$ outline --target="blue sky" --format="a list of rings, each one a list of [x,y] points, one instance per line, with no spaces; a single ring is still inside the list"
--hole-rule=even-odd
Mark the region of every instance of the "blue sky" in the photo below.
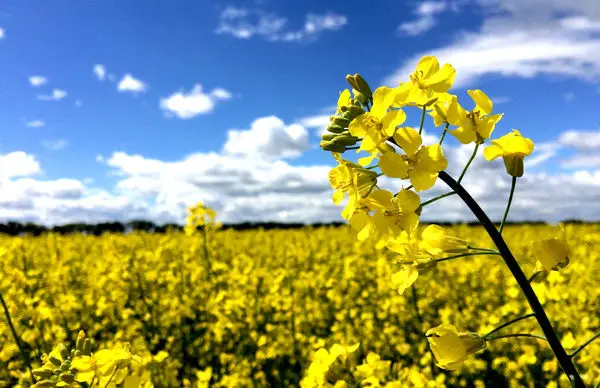
[[[160,221],[180,221],[186,206],[202,198],[220,211],[223,221],[259,220],[314,221],[337,219],[340,211],[331,204],[326,172],[333,164],[330,154],[318,150],[319,137],[339,91],[346,87],[344,75],[359,72],[375,87],[405,81],[420,56],[431,53],[456,67],[458,75],[454,90],[465,107],[471,106],[465,89],[482,89],[496,101],[495,111],[506,114],[495,132],[499,136],[516,127],[536,142],[537,148],[527,171],[533,174],[524,182],[522,218],[550,219],[600,216],[579,210],[575,204],[585,200],[600,201],[600,131],[598,101],[600,86],[600,5],[595,1],[557,1],[543,7],[543,0],[403,1],[172,1],[12,1],[0,5],[0,176],[0,220],[17,219],[49,223],[139,217]],[[494,215],[502,209],[504,177],[491,176],[498,191],[484,192],[489,184],[475,173],[468,182]],[[549,212],[536,210],[550,206],[536,192],[558,192],[569,180],[581,185],[562,200],[572,205]],[[447,153],[459,163],[470,151],[451,141]],[[456,203],[435,210],[450,219],[463,218]],[[440,134],[429,124],[428,135]],[[418,118],[418,113],[408,110],[409,117]]]

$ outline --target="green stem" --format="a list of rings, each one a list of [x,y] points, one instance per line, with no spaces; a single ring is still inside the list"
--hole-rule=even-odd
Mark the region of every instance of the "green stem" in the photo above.
[[[588,345],[598,338],[600,338],[600,332],[599,332],[591,338],[574,350],[574,351],[568,356],[572,358],[576,355]]]
[[[514,176],[512,177],[511,188],[510,193],[507,205],[501,224],[499,228],[499,233],[501,234],[505,224],[509,211],[512,201],[516,184],[516,179],[518,178]]]
[[[438,263],[441,262],[456,259],[464,257],[474,256],[485,255],[500,255],[500,253],[498,252],[474,252],[470,253],[466,253],[447,257],[433,260]]]
[[[566,352],[554,330],[537,296],[529,283],[527,278],[505,242],[502,236],[486,214],[477,203],[465,189],[449,175],[444,171],[439,173],[439,178],[458,194],[463,201],[469,208],[475,217],[479,220],[498,249],[508,267],[524,294],[551,348],[561,367],[576,388],[586,387],[571,359]]]
[[[477,153],[480,143],[476,141],[476,145],[473,152],[458,179],[458,184],[460,184],[468,169],[470,165],[474,159]]]
[[[114,376],[119,368],[119,366],[117,365],[109,378],[109,379],[105,385],[104,388],[107,388],[112,380]]]
[[[432,203],[449,196],[456,194],[454,191],[437,196],[424,202],[420,205],[421,208],[427,205]]]
[[[1,292],[0,293],[0,302],[4,310],[7,321],[14,339],[17,345],[23,360],[29,371],[30,376],[34,384],[37,382],[32,372],[33,369],[29,359],[23,348],[14,326],[7,306]]]
[[[470,250],[474,250],[478,251],[494,253],[500,253],[496,250],[485,248],[474,247],[469,245],[467,248]]]
[[[501,325],[484,335],[483,338],[485,339],[487,338],[494,333],[512,324],[525,319],[536,316],[535,315],[535,313],[531,313],[514,319],[507,322]]]
[[[439,145],[441,146],[448,131],[449,123],[446,123],[446,125],[441,136],[439,141]]]
[[[424,105],[422,110],[422,114],[421,119],[419,130],[419,135],[421,135],[423,130],[424,121],[426,112],[426,106]]]
[[[486,341],[490,341],[505,338],[522,337],[526,337],[540,339],[545,341],[549,341],[546,337],[533,334],[522,333],[518,333],[516,334],[509,334],[497,336],[485,339]]]
[[[528,283],[532,283],[535,278],[536,278],[543,273],[541,272],[543,271],[539,271],[532,274],[532,276],[528,279]]]

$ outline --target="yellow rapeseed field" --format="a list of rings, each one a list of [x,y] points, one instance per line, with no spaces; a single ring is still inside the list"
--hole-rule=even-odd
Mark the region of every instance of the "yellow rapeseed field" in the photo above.
[[[213,230],[189,236],[183,233],[88,236],[47,234],[39,237],[0,237],[0,290],[23,348],[39,378],[42,360],[56,359],[64,364],[69,349],[84,355],[95,351],[94,366],[106,375],[88,382],[94,386],[225,387],[335,386],[438,387],[450,386],[489,387],[569,386],[545,341],[529,337],[513,337],[490,341],[484,350],[470,356],[456,372],[437,368],[424,333],[430,328],[448,322],[466,331],[484,334],[507,321],[530,312],[525,299],[500,256],[484,254],[440,263],[417,279],[416,283],[401,295],[390,279],[399,267],[392,250],[376,250],[370,242],[359,242],[349,227],[262,231]],[[600,330],[600,287],[600,225],[565,225],[571,252],[569,265],[559,272],[546,272],[533,281],[534,288],[567,350],[573,349]],[[23,387],[31,385],[31,376],[11,333],[11,328],[3,314],[0,319],[0,387]],[[503,236],[528,276],[534,271],[530,242],[549,226],[506,226]],[[589,387],[600,383],[600,344],[592,343],[573,358],[584,381]],[[456,225],[447,230],[479,247],[494,247],[482,228]],[[525,319],[504,329],[503,334],[516,333],[541,334],[535,319]],[[77,383],[69,384],[68,366],[61,386],[81,386]],[[102,349],[112,353],[103,360]],[[85,380],[81,366],[78,381]]]

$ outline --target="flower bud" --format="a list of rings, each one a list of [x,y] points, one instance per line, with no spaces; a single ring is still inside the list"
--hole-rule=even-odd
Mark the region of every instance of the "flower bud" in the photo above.
[[[332,143],[340,145],[348,146],[352,146],[355,145],[358,140],[356,137],[345,135],[342,134],[335,137],[332,141]]]
[[[46,368],[38,368],[32,370],[33,375],[37,377],[42,379],[46,379],[50,378],[53,374],[52,370],[50,370]]]
[[[90,339],[86,338],[84,341],[83,347],[82,351],[83,355],[87,355],[88,357],[91,353],[91,343]]]
[[[323,134],[321,138],[323,139],[321,140],[329,141],[333,140],[339,134],[328,133],[330,134]]]
[[[373,94],[371,89],[370,87],[364,78],[359,74],[355,74],[354,77],[354,81],[356,85],[355,89],[357,89],[361,94],[365,95],[368,99],[372,98]]]
[[[65,345],[61,343],[58,347],[59,348],[59,352],[64,361],[65,360],[68,358],[69,358],[70,354],[68,350]]]
[[[519,177],[523,176],[524,172],[524,161],[522,157],[518,157],[504,156],[503,160],[508,174],[515,177]]]
[[[73,383],[75,380],[74,375],[69,372],[64,372],[66,373],[63,373],[59,376],[60,380],[61,380],[69,384]]]
[[[335,117],[332,121],[333,124],[338,125],[345,128],[348,126],[351,121],[350,119],[339,116],[337,117]]]
[[[350,84],[352,88],[358,90],[359,88],[354,76],[350,74],[347,74],[346,79],[346,81]]]
[[[333,124],[327,127],[327,131],[337,134],[341,133],[345,131],[345,128],[340,126],[336,124]]]
[[[358,106],[349,106],[348,109],[349,110],[345,113],[350,113],[350,117],[348,118],[352,119],[366,112],[364,110],[362,107]],[[343,115],[342,117],[347,117]]]
[[[48,361],[49,361],[55,366],[60,366],[62,363],[62,361],[52,355],[48,357]]]
[[[486,344],[485,340],[476,333],[459,333],[457,329],[451,325],[443,325],[430,329],[426,332],[426,336],[438,365],[441,369],[454,370],[459,368],[469,355],[485,348]]]
[[[435,97],[431,99],[424,104],[425,107],[430,106],[436,102],[438,101],[438,97]]]
[[[336,144],[332,142],[326,141],[321,141],[320,145],[322,149],[326,151],[337,152],[341,153],[345,152],[346,148],[344,145]]]
[[[77,337],[75,349],[81,351],[83,348],[83,346],[85,338],[85,334],[83,330],[80,330]]]
[[[369,103],[369,98],[364,94],[360,92],[358,92],[357,94],[356,92],[356,97],[355,97],[357,101],[358,101],[363,105],[367,105],[368,101]]]

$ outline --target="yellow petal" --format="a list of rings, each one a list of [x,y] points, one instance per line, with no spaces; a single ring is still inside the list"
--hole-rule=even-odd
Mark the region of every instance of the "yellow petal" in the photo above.
[[[411,183],[414,187],[416,191],[422,191],[431,188],[434,184],[438,176],[437,172],[433,173],[419,168],[414,168],[409,174]]]
[[[382,118],[386,113],[386,112],[393,103],[395,98],[395,89],[383,86],[376,89],[373,95],[373,106],[370,111],[370,114],[378,118]]]
[[[381,120],[383,132],[388,138],[393,136],[396,130],[396,128],[404,122],[406,118],[406,113],[402,110],[393,110],[386,113]]]
[[[367,118],[368,113],[364,113],[362,114],[351,121],[348,127],[349,132],[354,136],[359,137],[363,137],[367,134],[367,130],[366,129],[363,121]]]
[[[418,151],[416,157],[417,161],[417,165],[422,169],[433,172],[438,172],[446,169],[448,164],[443,152],[442,147],[438,144],[434,144],[429,146],[424,147]]]
[[[343,200],[345,198],[345,194],[343,191],[337,190],[336,190],[333,195],[332,198],[335,205],[339,205]]]
[[[413,191],[404,189],[397,193],[395,200],[397,204],[401,213],[405,214],[410,213],[414,213],[420,205],[420,198],[418,194]]]
[[[408,266],[393,274],[391,279],[394,286],[398,291],[398,293],[402,295],[406,289],[412,285],[417,279],[419,274],[415,266],[410,265],[412,266]]]
[[[429,87],[434,91],[438,93],[443,93],[450,89],[454,81],[456,75],[456,71],[451,64],[445,64],[441,69],[431,76],[427,78],[426,82]]]
[[[503,152],[503,148],[495,144],[491,144],[493,145],[488,146],[485,148],[483,153],[486,160],[490,161],[502,156]]]
[[[458,129],[448,131],[452,134],[452,135],[456,137],[460,142],[464,144],[468,144],[474,142],[476,139],[476,133],[472,130],[468,128],[464,127],[459,127]]]
[[[422,72],[422,76],[425,78],[429,78],[439,70],[439,62],[435,56],[423,56],[417,65],[416,72]]]
[[[492,111],[493,107],[493,103],[489,98],[483,91],[479,90],[468,90],[468,93],[475,103],[476,107],[475,109],[480,111],[484,115],[489,115]]]
[[[391,178],[397,178],[404,179],[408,178],[408,170],[409,166],[404,157],[405,156],[394,153],[389,152],[382,155],[379,161],[379,166],[383,174]]]
[[[347,89],[346,89],[340,93],[337,104],[338,108],[340,108],[349,104],[349,101],[351,97],[351,94],[349,90]]]
[[[404,151],[409,157],[415,154],[422,143],[422,139],[420,134],[414,129],[410,127],[402,127],[397,130],[393,137],[397,143]]]

